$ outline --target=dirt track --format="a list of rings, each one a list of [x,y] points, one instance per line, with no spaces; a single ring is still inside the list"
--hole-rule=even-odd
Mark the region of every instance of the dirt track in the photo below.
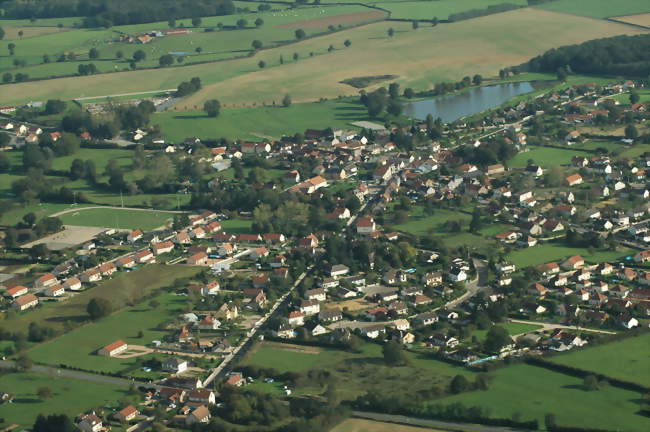
[[[326,28],[331,25],[337,26],[340,25],[346,25],[369,21],[382,18],[386,15],[383,12],[375,10],[373,11],[361,12],[345,14],[327,17],[310,19],[281,25],[277,28],[294,29],[315,29]]]

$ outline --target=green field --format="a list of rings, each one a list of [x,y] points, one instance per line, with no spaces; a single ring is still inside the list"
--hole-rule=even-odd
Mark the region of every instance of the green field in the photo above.
[[[166,139],[175,142],[179,142],[190,136],[202,138],[210,138],[221,137],[232,139],[244,139],[259,140],[263,138],[279,139],[283,136],[303,132],[309,128],[315,129],[336,128],[354,128],[348,123],[361,120],[369,120],[366,109],[357,102],[349,100],[340,101],[334,100],[322,102],[294,104],[287,108],[279,106],[283,95],[278,95],[277,107],[239,108],[232,108],[222,109],[218,118],[209,118],[203,111],[173,112],[160,113],[153,116],[151,122],[160,125]]]
[[[424,208],[421,206],[413,206],[409,212],[409,220],[405,223],[391,226],[397,230],[420,236],[424,236],[430,233],[437,234],[449,234],[444,228],[445,223],[451,221],[462,221],[466,223],[471,219],[471,215],[457,211],[442,209],[435,209],[433,216],[428,216],[424,214]]]
[[[306,40],[292,45],[263,50],[253,57],[212,64],[186,66],[182,71],[183,78],[199,76],[205,85],[204,90],[180,103],[178,108],[189,109],[202,106],[204,100],[215,98],[228,105],[270,104],[289,92],[296,103],[359,93],[356,89],[341,83],[343,79],[371,75],[377,71],[400,76],[397,82],[419,89],[430,89],[435,83],[445,80],[455,80],[464,75],[479,73],[486,77],[494,76],[500,68],[521,63],[553,47],[622,33],[637,34],[643,31],[625,25],[526,8],[457,23],[448,26],[428,27],[412,30],[409,23],[376,23]],[[176,87],[180,81],[178,69],[169,68],[57,79],[45,87],[42,82],[29,82],[4,86],[0,102],[6,104],[32,100],[44,100],[51,97],[69,98],[161,90]],[[397,32],[394,38],[387,37],[388,27],[394,27]],[[268,66],[260,71],[257,63],[262,59]],[[346,66],[342,67],[323,67],[324,62]],[[343,48],[343,42],[348,39],[353,43],[349,48]],[[298,63],[292,60],[293,53],[299,53]],[[284,65],[280,65],[280,56],[284,57]],[[336,49],[328,54],[330,45]]]
[[[82,148],[70,156],[63,156],[52,159],[52,169],[59,170],[69,170],[74,159],[92,160],[95,164],[98,173],[103,173],[106,166],[110,160],[116,160],[121,167],[125,168],[131,166],[134,152],[129,149],[102,149]],[[21,154],[22,152],[17,152]]]
[[[498,326],[506,329],[511,336],[521,335],[521,334],[535,331],[542,328],[542,326],[538,325],[519,323],[507,322],[509,323],[497,324]],[[475,330],[470,336],[476,336],[479,341],[483,341],[487,334],[488,330]]]
[[[603,18],[628,15],[646,12],[650,12],[650,4],[645,0],[620,0],[616,1],[604,0],[556,0],[543,4],[537,7],[546,10],[566,13],[595,18]]]
[[[36,362],[53,365],[63,364],[88,370],[115,373],[131,369],[137,358],[122,359],[110,358],[97,355],[96,351],[106,345],[120,339],[131,345],[148,345],[154,340],[160,340],[170,333],[161,329],[161,325],[175,318],[183,311],[183,307],[187,302],[187,297],[177,296],[170,294],[162,294],[155,298],[160,304],[157,308],[151,308],[147,302],[124,310],[96,322],[84,326],[53,340],[40,345],[29,351],[28,355]],[[143,338],[138,337],[138,331],[143,331]],[[153,371],[150,378],[157,376]],[[140,372],[137,376],[143,376],[144,372]]]
[[[650,103],[650,89],[641,89],[636,91],[640,97],[639,103]],[[614,99],[625,105],[630,105],[630,93],[623,93],[613,96],[613,100]]]
[[[544,168],[556,165],[565,165],[570,163],[573,156],[578,155],[588,155],[587,153],[574,151],[576,150],[566,149],[566,150],[557,148],[530,146],[530,151],[519,153],[508,162],[508,166],[512,168],[522,168],[527,166],[528,160],[532,160],[537,164]]]
[[[474,9],[485,9],[487,6],[504,3],[502,0],[440,0],[436,1],[426,0],[421,1],[413,1],[381,2],[378,6],[384,9],[391,11],[391,18],[404,19],[409,19],[430,20],[436,17],[440,20],[447,20],[450,14],[468,11]],[[527,5],[527,0],[510,0],[506,3],[521,5]]]
[[[586,248],[573,248],[565,246],[559,242],[539,244],[534,247],[521,249],[511,252],[508,256],[508,260],[513,262],[519,268],[538,265],[546,262],[555,261],[561,261],[573,255],[581,255],[587,262],[594,263],[614,261],[634,253],[630,249],[620,248],[616,251],[602,250],[595,251],[592,256]]]
[[[639,336],[627,338],[623,340],[578,350],[574,350],[566,354],[554,356],[549,359],[555,363],[571,366],[599,373],[607,376],[641,384],[650,387],[650,334],[646,333]]]
[[[226,232],[235,234],[242,233],[251,233],[252,220],[236,219],[229,219],[220,221],[222,226],[222,230]]]
[[[201,269],[196,267],[150,264],[136,271],[128,273],[120,273],[112,279],[102,283],[97,287],[80,293],[65,302],[51,303],[33,310],[8,316],[3,322],[3,327],[11,328],[15,331],[25,332],[31,322],[36,322],[59,330],[63,329],[65,321],[78,322],[83,322],[87,320],[86,306],[90,299],[98,297],[105,298],[117,306],[124,306],[126,302],[138,295],[150,293],[170,285],[177,278],[191,277],[197,274]]]
[[[126,388],[108,384],[83,381],[31,373],[12,373],[0,375],[2,390],[16,395],[13,403],[0,405],[0,417],[5,419],[4,425],[17,424],[23,428],[27,428],[32,426],[38,414],[66,414],[72,418],[92,408],[105,406],[119,408],[117,401],[127,396]],[[48,387],[52,390],[53,398],[41,401],[37,395],[37,390],[42,387]]]
[[[138,228],[142,230],[149,231],[162,226],[168,221],[174,217],[173,213],[159,211],[115,209],[108,208],[104,209],[82,209],[59,216],[65,225],[71,225],[101,227],[123,229],[134,229]]]
[[[645,431],[650,423],[647,418],[638,414],[640,397],[637,393],[610,386],[597,391],[586,391],[583,387],[583,380],[537,367],[521,364],[500,369],[490,374],[493,378],[488,391],[474,391],[441,399],[434,403],[447,404],[461,402],[467,406],[481,406],[490,409],[492,417],[510,418],[516,413],[520,413],[522,419],[538,419],[540,425],[544,425],[544,417],[548,412],[556,415],[558,424],[564,426],[575,426],[608,430]]]

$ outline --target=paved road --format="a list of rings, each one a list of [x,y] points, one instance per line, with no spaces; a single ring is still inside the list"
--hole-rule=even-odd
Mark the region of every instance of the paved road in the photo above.
[[[487,264],[485,261],[473,258],[473,262],[477,273],[477,278],[474,280],[466,283],[467,292],[461,296],[445,304],[442,308],[454,308],[464,302],[478,293],[479,291],[489,289],[488,282]]]
[[[519,430],[510,428],[485,426],[474,424],[456,423],[433,420],[416,418],[399,415],[394,415],[360,411],[352,411],[353,417],[361,418],[391,423],[410,425],[428,428],[482,432],[502,432],[506,431],[519,432]]]
[[[515,319],[511,319],[508,321],[515,323],[538,325],[544,327],[540,330],[546,330],[565,329],[581,331],[587,331],[597,333],[613,335],[617,333],[616,332],[604,330],[585,328],[576,326],[572,326],[554,323],[550,323],[534,321],[523,320]],[[518,335],[514,335],[513,337],[520,336]]]
[[[116,206],[86,206],[84,207],[76,207],[60,211],[52,214],[51,217],[55,217],[69,213],[87,210],[94,209],[106,209],[121,210],[144,211],[149,212],[153,211],[165,213],[176,214],[186,213],[185,211],[163,210],[150,209],[142,208],[122,207]]]

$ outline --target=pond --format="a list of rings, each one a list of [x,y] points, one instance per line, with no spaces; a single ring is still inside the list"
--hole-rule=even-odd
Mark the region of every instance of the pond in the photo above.
[[[531,92],[540,87],[536,83],[526,82],[511,83],[476,87],[460,93],[437,97],[404,104],[404,114],[417,119],[424,120],[429,113],[435,118],[440,117],[443,122],[451,122],[463,117],[475,114],[499,106],[515,96]]]

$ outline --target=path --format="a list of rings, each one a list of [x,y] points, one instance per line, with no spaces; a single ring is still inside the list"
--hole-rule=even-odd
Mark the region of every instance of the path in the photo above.
[[[604,330],[586,328],[577,326],[571,326],[560,324],[543,322],[533,321],[515,319],[511,319],[508,321],[515,323],[534,325],[541,326],[543,331],[548,330],[563,329],[567,329],[581,331],[587,331],[597,333],[612,335],[616,334],[616,332]],[[518,335],[514,335],[513,337],[520,336]]]
[[[377,421],[430,428],[449,430],[457,430],[477,432],[493,432],[518,431],[520,430],[503,427],[493,427],[474,424],[457,423],[447,422],[435,420],[416,418],[400,415],[385,414],[361,411],[352,411],[353,417],[368,419]]]
[[[177,214],[181,214],[186,213],[185,211],[171,210],[159,210],[151,208],[150,209],[140,208],[125,207],[113,206],[87,206],[85,207],[76,207],[64,210],[51,214],[50,217],[56,217],[65,214],[73,212],[83,211],[93,209],[104,209],[121,210],[144,211],[149,212],[153,211],[166,213]]]
[[[149,94],[156,93],[173,92],[177,91],[177,88],[173,88],[173,89],[145,91],[127,93],[98,96],[92,96],[75,98],[72,100],[79,101],[106,98],[111,98],[129,96]]]

